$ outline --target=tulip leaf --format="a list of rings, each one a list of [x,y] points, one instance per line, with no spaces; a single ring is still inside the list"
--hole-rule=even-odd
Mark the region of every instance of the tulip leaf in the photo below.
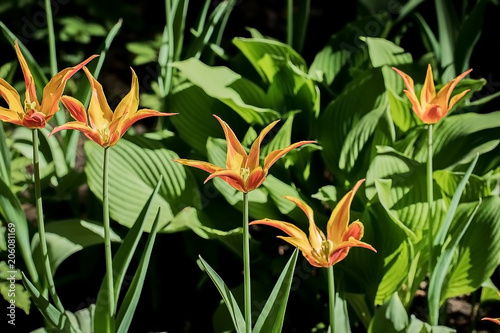
[[[293,278],[293,275],[299,251],[297,248],[295,250],[291,257],[284,268],[262,310],[254,326],[253,333],[280,333],[282,329],[287,303]]]
[[[11,183],[11,158],[8,146],[7,145],[7,141],[6,136],[3,125],[3,122],[0,122],[0,178],[4,181],[6,186],[10,188],[12,184]]]
[[[158,230],[158,225],[160,213],[158,209],[152,229],[148,237],[145,247],[135,274],[118,312],[116,319],[117,333],[128,333],[132,319],[137,307],[144,283],[145,278],[149,264],[154,244]]]
[[[20,49],[27,62],[35,82],[35,84],[38,89],[39,96],[41,96],[42,90],[41,90],[49,81],[45,74],[33,56],[26,47],[23,42],[24,39],[16,37],[4,23],[0,21],[0,27],[2,30],[2,32],[13,48],[16,40],[17,40]],[[14,56],[14,50],[12,54]]]
[[[406,311],[397,293],[398,292],[394,292],[389,300],[376,310],[375,314],[370,324],[368,329],[368,333],[399,333],[404,331],[408,324],[408,316]]]
[[[104,242],[104,230],[102,224],[83,220],[66,220],[56,222],[48,223],[45,228],[48,251],[51,266],[53,274],[62,262],[71,255],[81,250],[86,247]],[[31,244],[34,259],[37,265],[41,265],[42,261],[39,246],[38,232],[33,238]],[[117,242],[121,242],[121,238],[116,233],[111,230],[110,241]],[[42,267],[38,267],[38,271],[42,271]]]
[[[9,225],[10,223],[14,224],[15,228],[16,247],[19,251],[25,264],[31,278],[36,286],[40,284],[38,273],[36,269],[30,246],[29,232],[28,223],[21,204],[18,198],[11,190],[3,180],[3,178],[0,178],[0,213],[3,217],[6,223],[7,228],[11,229]]]
[[[169,221],[186,206],[198,207],[200,201],[199,192],[187,191],[196,187],[189,169],[171,160],[179,157],[176,153],[167,149],[162,141],[142,136],[129,136],[128,139],[122,138],[110,151],[109,182],[110,216],[124,226],[131,227],[135,221],[148,197],[157,183],[157,179],[162,175],[164,180],[158,196],[154,200],[153,205],[155,209],[161,207],[161,220],[165,222]],[[102,172],[103,148],[91,141],[86,141],[85,146],[87,157],[87,162],[85,170],[87,176],[90,189],[98,198],[102,199]],[[150,230],[154,216],[147,217],[146,231]]]
[[[72,325],[68,319],[67,315],[62,313],[57,309],[48,301],[22,272],[22,279],[27,291],[29,292],[32,300],[35,305],[41,313],[44,318],[48,324],[52,327],[56,329],[60,332],[67,332],[78,333],[70,327]]]
[[[157,209],[154,205],[154,200],[158,195],[162,182],[161,177],[142,209],[135,222],[127,234],[121,245],[113,258],[113,273],[114,285],[115,301],[118,301],[121,288],[125,277],[126,272],[131,261],[147,222],[147,219],[153,209]],[[96,302],[96,307],[94,323],[94,333],[106,332],[106,328],[114,328],[114,318],[109,318],[107,310],[107,286],[105,282],[105,276],[101,285]]]
[[[219,291],[225,303],[230,314],[235,328],[237,333],[244,333],[246,324],[245,325],[245,320],[237,303],[236,300],[230,290],[219,275],[215,272],[205,260],[200,256],[198,261],[203,270],[207,273]]]
[[[180,71],[180,74],[196,85],[203,89],[206,94],[221,101],[230,107],[235,111],[249,124],[255,124],[266,125],[279,117],[279,113],[271,108],[269,99],[265,92],[257,85],[226,67],[209,67],[193,57],[189,59],[171,64]]]
[[[233,43],[245,56],[255,68],[265,82],[272,83],[276,74],[283,63],[290,61],[292,65],[296,67],[303,72],[307,74],[307,64],[300,54],[299,54],[290,46],[284,43],[275,40],[256,38],[240,38],[233,38]]]
[[[473,292],[481,286],[493,273],[500,263],[500,258],[498,254],[500,251],[500,198],[496,195],[483,198],[481,205],[472,222],[473,226],[466,231],[458,246],[457,253],[452,267],[444,285],[441,300],[448,298]],[[470,212],[478,204],[477,201],[464,204],[460,204],[457,210],[453,230],[459,231],[461,227],[469,217]],[[481,230],[480,234],[476,230]]]
[[[438,232],[433,241],[433,245],[437,253],[441,252],[445,242],[453,219],[461,197],[466,185],[479,157],[478,154],[469,167],[467,171],[457,187],[455,191],[452,199],[447,211],[447,214],[444,221],[441,225]]]
[[[429,318],[431,325],[437,325],[439,318],[439,307],[441,303],[442,296],[441,295],[443,290],[445,278],[449,269],[456,249],[457,249],[458,245],[471,223],[480,206],[481,200],[475,207],[473,211],[469,211],[469,216],[467,221],[458,226],[459,230],[457,234],[452,236],[452,239],[446,247],[441,247],[441,254],[434,268],[430,279],[428,295],[429,311]],[[450,210],[447,216],[454,216],[455,210]],[[462,191],[457,191],[454,197],[460,197]]]
[[[451,81],[456,75],[455,67],[453,65],[455,28],[456,29],[458,25],[455,8],[449,0],[436,0],[435,2],[437,19],[439,36],[440,60],[440,67],[445,69],[441,79],[445,82]]]
[[[411,315],[410,323],[409,324],[407,328],[406,333],[455,333],[456,331],[457,330],[444,326],[432,326],[427,323],[424,322],[417,318],[413,315]]]

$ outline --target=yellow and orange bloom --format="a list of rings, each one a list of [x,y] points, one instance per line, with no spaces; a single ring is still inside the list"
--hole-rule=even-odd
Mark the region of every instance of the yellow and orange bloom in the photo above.
[[[333,211],[327,224],[327,236],[317,227],[314,221],[313,211],[306,203],[299,199],[292,197],[283,197],[291,201],[304,211],[309,221],[309,237],[300,229],[291,223],[267,219],[257,220],[250,223],[250,225],[268,225],[279,229],[285,232],[289,237],[277,236],[298,248],[310,264],[316,267],[323,267],[328,268],[344,259],[352,247],[362,247],[377,252],[371,245],[360,241],[364,233],[364,226],[358,219],[349,225],[351,203],[356,192],[364,180],[359,180],[350,192],[346,194]]]
[[[44,128],[48,122],[59,109],[59,102],[67,81],[80,69],[98,55],[93,55],[76,66],[67,68],[61,71],[53,77],[43,89],[43,96],[41,105],[37,98],[35,84],[33,77],[25,59],[16,40],[15,45],[16,53],[22,70],[26,86],[24,106],[21,102],[18,92],[8,83],[4,80],[0,78],[0,94],[8,104],[8,108],[0,107],[0,120],[33,129],[38,128]]]
[[[493,322],[499,325],[500,325],[500,318],[493,318],[485,317],[481,319],[484,320],[485,320]],[[500,297],[500,292],[497,291],[497,292]]]
[[[69,129],[75,129],[81,131],[90,139],[105,148],[115,145],[130,127],[132,124],[141,119],[154,116],[168,116],[175,115],[175,113],[163,113],[158,111],[147,109],[138,110],[139,100],[139,92],[138,79],[133,69],[131,69],[132,73],[131,91],[121,100],[113,113],[107,102],[101,85],[92,75],[86,67],[82,67],[90,82],[92,94],[88,110],[88,116],[82,103],[73,97],[63,96],[61,99],[64,105],[76,121],[69,122],[61,126],[54,128],[51,135],[59,131]]]
[[[468,89],[454,96],[450,99],[452,93],[457,84],[461,80],[473,70],[471,68],[446,84],[441,88],[437,94],[434,83],[431,65],[429,63],[424,84],[420,96],[420,102],[415,92],[413,79],[408,75],[393,66],[393,68],[403,79],[407,90],[404,91],[412,104],[413,110],[420,119],[426,124],[435,124],[444,117],[445,117],[452,108],[470,89]]]
[[[315,143],[315,141],[301,141],[293,144],[285,148],[273,151],[265,158],[263,167],[259,166],[260,146],[264,137],[276,124],[279,120],[275,121],[263,129],[253,144],[248,155],[245,150],[228,124],[218,117],[214,115],[221,125],[225,135],[227,143],[227,149],[226,168],[216,166],[210,163],[201,161],[184,159],[173,160],[184,165],[199,168],[212,174],[204,181],[206,182],[215,177],[219,177],[237,190],[242,192],[247,193],[259,187],[264,181],[268,173],[269,168],[281,157],[293,149],[309,143]]]

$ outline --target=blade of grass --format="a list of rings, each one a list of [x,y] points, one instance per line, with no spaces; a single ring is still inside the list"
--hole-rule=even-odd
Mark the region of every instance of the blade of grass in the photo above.
[[[118,313],[116,321],[118,328],[116,333],[128,333],[131,322],[139,301],[140,296],[144,283],[145,278],[148,268],[154,243],[157,235],[160,209],[158,209],[156,216],[143,253],[131,284],[125,296]]]

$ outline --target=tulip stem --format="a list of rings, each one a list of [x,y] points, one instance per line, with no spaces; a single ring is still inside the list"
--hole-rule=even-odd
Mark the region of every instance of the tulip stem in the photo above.
[[[434,267],[433,248],[433,210],[433,148],[433,125],[429,123],[428,128],[428,148],[427,171],[427,196],[429,208],[428,227],[428,239],[429,261],[429,274],[433,274],[432,273]]]
[[[110,228],[109,207],[108,184],[109,147],[105,147],[104,150],[103,175],[103,217],[104,231],[105,251],[106,273],[106,279],[108,298],[108,312],[109,318],[112,323],[114,316],[114,307],[115,303],[114,296],[113,275],[112,266],[112,258],[110,236]]]
[[[328,279],[329,301],[329,313],[330,329],[329,333],[333,333],[334,331],[335,306],[335,289],[334,274],[333,265],[327,268],[328,272]]]
[[[64,308],[56,292],[49,258],[45,232],[43,211],[40,181],[39,150],[38,152],[39,141],[38,134],[38,129],[33,129],[32,134],[33,151],[34,183],[36,213],[38,225],[39,242],[44,271],[44,281],[54,302],[56,307],[60,312],[64,313]]]
[[[249,208],[248,193],[243,192],[243,250],[244,272],[244,295],[245,311],[246,333],[251,333],[252,329],[251,304],[251,291],[250,268],[250,261],[249,238],[249,216],[248,212]]]

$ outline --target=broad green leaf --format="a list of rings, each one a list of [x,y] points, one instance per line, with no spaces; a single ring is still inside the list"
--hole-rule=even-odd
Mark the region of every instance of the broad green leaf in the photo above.
[[[406,333],[455,333],[456,331],[457,330],[444,326],[432,326],[427,323],[426,323],[415,317],[415,315],[411,315],[410,323],[406,331]]]
[[[481,293],[480,302],[482,303],[494,301],[500,301],[498,294],[498,289],[494,284],[490,278],[489,278],[481,284],[482,290],[481,288]]]
[[[127,234],[123,242],[113,258],[113,274],[115,301],[118,301],[121,288],[125,275],[146,225],[147,217],[149,216],[152,209],[156,209],[153,203],[155,198],[158,194],[160,188],[162,184],[162,179],[160,179],[144,205],[134,224]],[[106,327],[114,327],[114,319],[108,317],[107,312],[108,301],[107,298],[107,287],[104,276],[103,282],[101,285],[96,302],[96,307],[94,323],[94,333],[106,332]]]
[[[194,84],[203,89],[206,94],[226,104],[239,114],[247,123],[254,124],[266,125],[279,117],[279,113],[272,109],[272,105],[270,105],[269,98],[263,90],[257,85],[226,67],[209,67],[196,59],[192,58],[184,61],[178,62],[171,65],[179,70],[181,75],[185,77]]]
[[[489,196],[494,188],[496,183],[490,179],[471,174],[462,194],[461,203],[475,201],[479,198],[483,198]],[[451,198],[457,190],[460,180],[464,178],[465,172],[455,172],[448,170],[436,170],[433,174],[434,180],[445,196]]]
[[[397,66],[413,62],[411,54],[404,51],[404,49],[397,45],[392,42],[382,38],[374,38],[364,37],[363,39],[366,43],[368,47],[369,56],[373,67],[375,68],[385,66]]]
[[[481,205],[472,222],[472,226],[466,231],[458,246],[458,250],[450,273],[447,277],[447,281],[444,291],[444,298],[448,298],[469,293],[479,288],[493,273],[500,263],[500,198],[495,195],[483,199]],[[477,201],[465,204],[460,204],[456,214],[456,220],[452,229],[459,233],[460,227],[469,217],[469,212],[477,205]]]
[[[251,38],[243,38],[239,37],[233,39],[233,43],[241,51],[254,67],[265,82],[272,83],[275,75],[283,63],[289,61],[301,71],[307,74],[307,64],[300,54],[299,54],[290,46],[281,42],[269,39]]]
[[[319,120],[318,131],[319,144],[323,147],[322,154],[327,165],[336,176],[340,182],[348,181],[353,183],[364,176],[367,170],[357,169],[356,173],[348,171],[339,164],[342,155],[342,151],[346,145],[346,138],[349,134],[361,120],[365,116],[383,105],[386,101],[384,97],[384,85],[382,76],[379,69],[374,69],[362,73],[346,86],[342,93],[328,105],[322,113]],[[365,163],[359,160],[360,166],[367,166],[369,156],[365,154],[361,154],[360,159],[366,159]],[[350,110],[348,113],[344,110]],[[354,140],[354,134],[351,134]],[[366,146],[366,140],[363,140]]]
[[[472,212],[470,209],[467,215],[468,215],[468,219],[466,222],[459,225],[459,231],[456,235],[452,235],[452,239],[447,246],[440,246],[441,254],[434,268],[433,269],[429,284],[428,299],[429,313],[430,323],[433,325],[437,325],[439,320],[439,308],[444,298],[442,297],[443,287],[445,287],[445,279],[456,249],[460,241],[470,225],[480,206],[481,199]],[[455,216],[455,210],[451,208],[447,216]],[[454,197],[460,198],[461,191],[457,191]],[[444,229],[441,227],[440,231]],[[435,238],[438,239],[439,235]]]
[[[399,333],[404,331],[408,324],[408,317],[407,313],[396,292],[394,292],[388,301],[384,303],[381,307],[377,309],[368,329],[368,333]]]
[[[189,169],[171,160],[179,157],[172,151],[166,149],[162,141],[144,137],[134,137],[123,138],[110,150],[109,182],[110,216],[124,226],[131,227],[139,214],[141,209],[161,176],[164,180],[159,195],[155,197],[153,204],[154,209],[161,207],[161,220],[167,222],[186,206],[198,207],[199,203],[199,192],[190,190],[196,187],[194,180],[189,173]],[[85,170],[87,176],[90,189],[98,198],[102,199],[102,171],[103,149],[90,140],[85,143],[85,151],[87,155],[87,162]],[[150,230],[154,216],[148,216],[146,231]]]
[[[30,298],[30,294],[26,291],[22,285],[15,282],[22,279],[22,275],[20,269],[13,269],[4,261],[0,261],[0,293],[10,306],[11,300],[15,301],[14,306],[21,309],[29,316],[31,303]],[[14,290],[12,290],[12,285],[15,284]],[[8,263],[11,263],[10,259]]]
[[[317,193],[312,195],[311,197],[319,200],[323,203],[328,205],[328,207],[332,210],[334,209],[339,199],[339,196],[337,192],[337,188],[335,186],[331,185],[327,185],[320,188]]]
[[[39,134],[43,135],[50,149],[51,159],[54,164],[55,172],[58,177],[64,177],[68,172],[68,166],[65,159],[65,154],[58,140],[54,139],[49,139],[50,132],[47,128],[39,129]]]
[[[57,269],[62,262],[71,255],[85,248],[96,244],[103,243],[104,239],[104,229],[102,224],[83,220],[66,220],[56,222],[48,223],[45,228],[46,232],[46,239],[51,268],[54,275]],[[33,256],[37,263],[42,263],[38,233],[33,238],[31,244]],[[111,241],[116,242],[121,242],[121,239],[115,232],[111,231]],[[38,267],[38,271],[42,271],[42,267]]]
[[[340,332],[351,333],[351,330],[349,318],[347,306],[347,302],[344,295],[337,291],[335,293],[335,312],[334,327],[333,332]],[[331,331],[331,326],[330,329]]]
[[[133,279],[124,298],[117,315],[116,318],[117,333],[128,333],[132,319],[137,307],[144,283],[145,278],[149,264],[154,243],[157,235],[160,212],[158,211],[156,215],[154,224],[146,242],[145,248],[140,260]]]
[[[233,295],[230,290],[219,275],[214,271],[206,261],[200,256],[198,261],[203,270],[207,273],[219,291],[225,303],[230,314],[235,328],[237,333],[243,333],[245,330],[245,320],[237,303]]]
[[[293,280],[293,275],[299,251],[297,248],[295,250],[279,277],[258,318],[252,331],[254,333],[278,333],[282,332],[282,328],[291,285]]]

